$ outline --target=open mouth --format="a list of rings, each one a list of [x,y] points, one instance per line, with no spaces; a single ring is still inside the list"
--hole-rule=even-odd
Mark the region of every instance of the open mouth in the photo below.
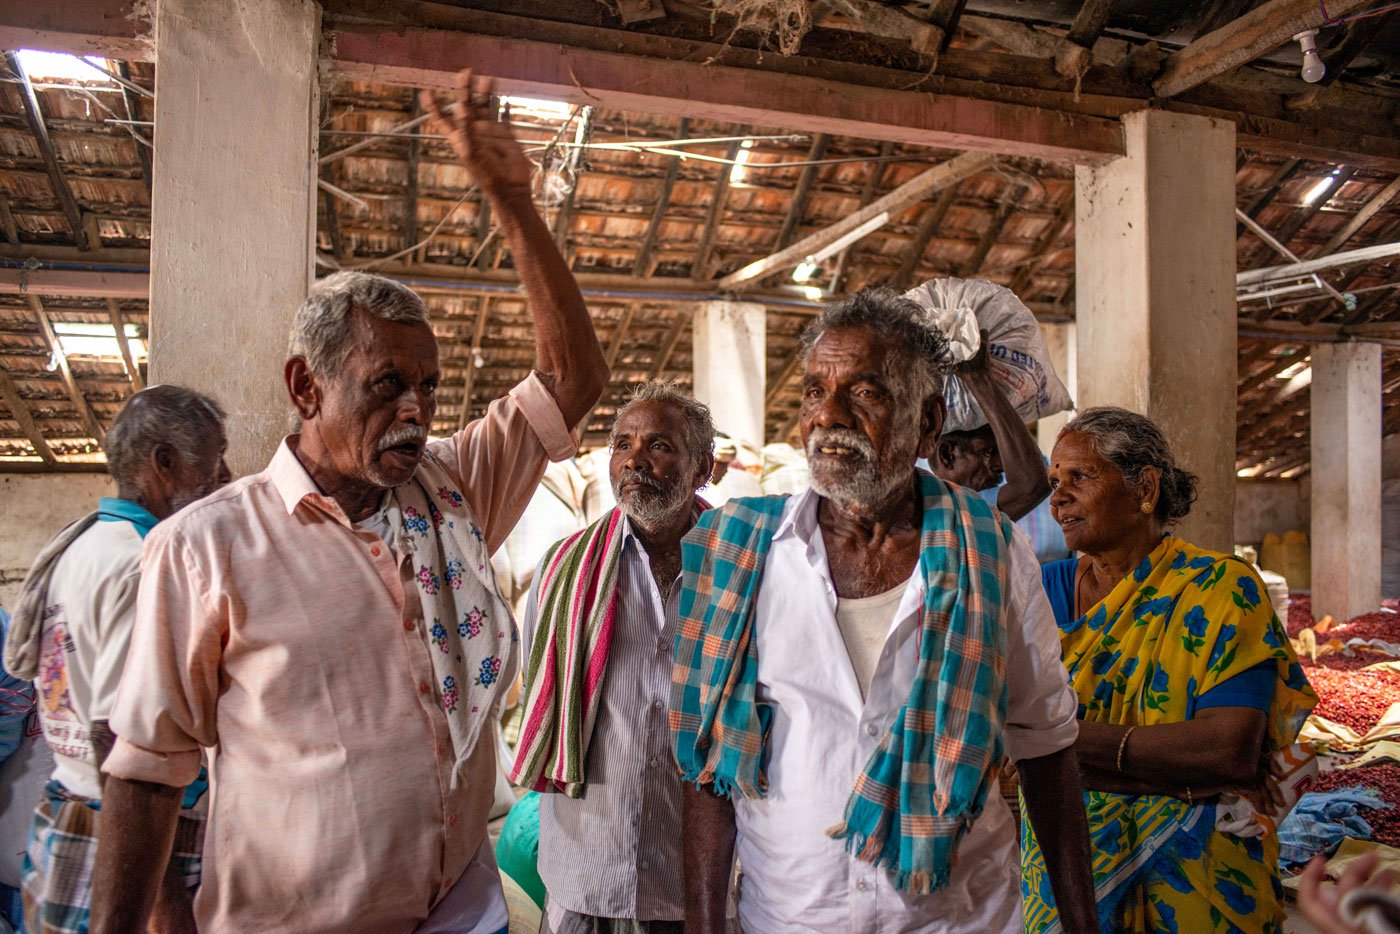
[[[818,455],[826,457],[865,459],[864,453],[854,448],[838,445],[819,445],[815,450]]]
[[[424,446],[423,442],[407,442],[391,446],[383,449],[381,453],[401,462],[410,463],[416,463],[421,456]]]

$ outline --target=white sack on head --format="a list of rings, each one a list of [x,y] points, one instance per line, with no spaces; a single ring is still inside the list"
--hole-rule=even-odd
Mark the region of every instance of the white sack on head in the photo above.
[[[1000,388],[1026,423],[1071,409],[1074,403],[1052,366],[1036,317],[1009,289],[981,279],[950,278],[931,279],[905,294],[928,314],[927,322],[938,327],[949,340],[954,364],[971,359],[980,345],[979,329],[987,330],[991,370]],[[972,430],[987,423],[986,416],[956,375],[948,377],[945,393],[949,417],[943,429],[950,431]]]

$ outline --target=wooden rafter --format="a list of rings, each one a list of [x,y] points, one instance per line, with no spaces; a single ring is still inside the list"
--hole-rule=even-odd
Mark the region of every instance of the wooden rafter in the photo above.
[[[1373,0],[1332,0],[1324,7],[1315,0],[1270,0],[1224,26],[1194,41],[1168,58],[1154,86],[1158,98],[1173,97],[1249,62],[1279,47],[1298,33],[1323,26],[1329,17],[1335,19],[1364,7]]]
[[[889,281],[889,287],[898,291],[905,291],[912,285],[919,263],[956,198],[960,186],[954,185],[941,192],[933,204],[926,207],[918,222],[914,235],[906,246],[898,268]]]
[[[1336,182],[1322,195],[1317,197],[1309,204],[1301,206],[1294,214],[1274,235],[1282,244],[1287,245],[1346,184],[1355,170],[1351,167],[1344,167],[1335,176]]]
[[[144,382],[131,349],[125,330],[125,322],[117,299],[108,297],[106,301],[108,312],[125,370],[134,392],[140,392],[144,387]]]
[[[483,296],[480,301],[471,344],[471,356],[468,360],[462,393],[462,405],[458,421],[458,430],[464,429],[470,420],[472,408],[472,392],[478,368],[475,364],[476,357],[482,355],[482,345],[493,301],[490,296]]]
[[[1112,13],[1115,0],[1084,0],[1056,55],[1056,69],[1061,75],[1077,79],[1084,75],[1092,63],[1092,51],[1095,43],[1106,26]]]
[[[893,153],[893,144],[886,141],[881,143],[879,151],[879,159],[872,163],[862,187],[859,208],[866,208],[874,199],[888,165],[887,159]],[[854,244],[841,251],[832,277],[831,290],[838,293],[843,289],[847,268]]]
[[[1075,215],[1075,199],[1072,192],[1059,210],[1053,220],[1036,240],[1026,261],[1016,273],[1009,286],[1010,290],[1018,295],[1029,285],[1035,272],[1044,262],[1054,248],[1056,242]]]
[[[35,90],[15,52],[5,52],[10,70],[20,79],[20,102],[24,118],[39,150],[53,191],[72,232],[75,241],[81,248],[89,250],[99,247],[100,243],[91,242],[83,218],[82,212],[61,170]]]
[[[132,144],[136,151],[143,181],[148,197],[151,195],[153,179],[153,169],[150,149],[134,138],[135,130],[134,125]],[[126,119],[139,122],[141,112],[138,98],[135,92],[128,87],[122,86],[122,94]],[[118,75],[128,82],[132,81],[129,65],[126,61],[119,60],[114,62]]]
[[[31,445],[47,467],[56,467],[59,463],[35,421],[20,393],[17,385],[3,367],[0,367],[0,393],[11,415],[24,433]]]
[[[769,275],[794,266],[869,224],[883,222],[934,193],[992,167],[997,162],[995,157],[984,153],[966,152],[926,170],[870,204],[840,220],[719,280],[718,287],[729,290],[756,284]]]
[[[0,195],[0,230],[4,235],[7,242],[14,245],[19,245],[19,237],[17,223],[6,198]]]
[[[409,139],[406,161],[406,166],[404,241],[403,248],[408,249],[419,242],[418,208],[419,202],[419,168],[422,144],[419,132],[415,130]],[[423,115],[417,93],[412,96],[412,119],[417,119]]]
[[[705,277],[709,268],[715,233],[727,198],[730,182],[731,170],[729,166],[720,165],[718,178],[715,183],[701,238],[695,252],[695,260],[692,269],[692,278],[700,278]],[[736,139],[729,145],[726,158],[732,162],[736,159],[741,147],[741,141]],[[739,128],[735,135],[740,136],[747,135],[750,129],[746,126]]]
[[[626,307],[621,318],[616,325],[605,353],[605,359],[610,370],[614,367],[624,342],[631,328],[638,306],[634,304]],[[607,398],[606,390],[590,409],[577,426],[580,434],[586,434],[596,414]]]
[[[1337,231],[1317,253],[1317,257],[1326,256],[1338,251],[1343,245],[1373,218],[1390,204],[1400,193],[1400,176],[1399,175],[1369,200],[1342,228]],[[1334,186],[1334,191],[1341,186]]]
[[[1347,25],[1341,41],[1321,51],[1321,57],[1326,70],[1320,84],[1330,86],[1338,79],[1355,59],[1388,24],[1393,17],[1393,11],[1379,15],[1363,18]]]
[[[669,162],[653,212],[639,247],[633,269],[634,275],[641,276],[649,274],[649,266],[660,228],[670,203],[671,195],[679,175],[681,159],[673,156],[669,158]],[[684,139],[688,136],[690,124],[689,118],[681,117],[677,127],[677,138]]]
[[[1272,200],[1278,192],[1302,167],[1302,160],[1297,158],[1288,158],[1282,163],[1260,190],[1243,209],[1244,213],[1252,219],[1257,220],[1259,215]],[[1243,223],[1237,223],[1237,237],[1246,229]]]
[[[938,49],[940,53],[946,51],[956,31],[957,25],[965,9],[967,0],[930,0],[929,5],[930,9],[928,19],[942,34]]]
[[[972,255],[960,269],[960,274],[964,279],[980,274],[985,260],[999,238],[1006,223],[1027,191],[1027,186],[1019,183],[1014,185],[1008,196],[1000,200],[995,212]]]
[[[782,249],[791,243],[805,213],[809,194],[821,167],[815,164],[809,164],[803,168],[798,182],[795,188],[776,242],[775,249]],[[805,162],[814,163],[825,158],[830,140],[828,134],[816,134],[813,138]]]
[[[768,388],[764,401],[765,414],[786,389],[800,368],[801,364],[801,355],[800,348],[794,346],[791,358],[777,377]]]
[[[649,375],[649,379],[657,379],[661,377],[680,342],[686,333],[687,325],[693,322],[682,312],[678,311],[660,352],[656,357]]]
[[[71,400],[78,412],[79,418],[100,446],[105,441],[105,433],[91,406],[83,393],[53,328],[47,313],[39,297],[31,294],[26,297],[40,331],[43,341],[58,369],[60,377]]]

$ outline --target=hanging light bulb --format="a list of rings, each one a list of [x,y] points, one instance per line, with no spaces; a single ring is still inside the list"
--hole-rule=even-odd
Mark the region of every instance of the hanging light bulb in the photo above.
[[[1318,83],[1324,76],[1326,71],[1325,66],[1318,53],[1316,43],[1317,29],[1302,32],[1294,36],[1295,40],[1299,42],[1303,59],[1301,71],[1301,76],[1307,83]]]

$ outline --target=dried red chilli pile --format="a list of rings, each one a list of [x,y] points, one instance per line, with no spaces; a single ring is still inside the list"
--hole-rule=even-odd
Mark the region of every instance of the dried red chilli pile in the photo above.
[[[1320,666],[1306,667],[1306,676],[1319,697],[1319,703],[1312,713],[1337,723],[1344,724],[1362,735],[1374,727],[1392,703],[1400,700],[1400,674],[1387,671],[1340,671]]]
[[[1355,617],[1344,624],[1334,624],[1325,635],[1327,639],[1340,639],[1344,641],[1352,639],[1377,639],[1400,644],[1400,614],[1382,610]],[[1314,626],[1315,622],[1312,616],[1309,596],[1302,594],[1291,595],[1286,628],[1290,637],[1296,638],[1302,629]]]
[[[1361,816],[1372,826],[1372,840],[1389,846],[1400,847],[1400,765],[1383,764],[1363,766],[1355,769],[1334,771],[1321,775],[1308,790],[1312,792],[1333,791],[1342,788],[1360,786],[1377,791],[1391,807],[1364,811]]]

